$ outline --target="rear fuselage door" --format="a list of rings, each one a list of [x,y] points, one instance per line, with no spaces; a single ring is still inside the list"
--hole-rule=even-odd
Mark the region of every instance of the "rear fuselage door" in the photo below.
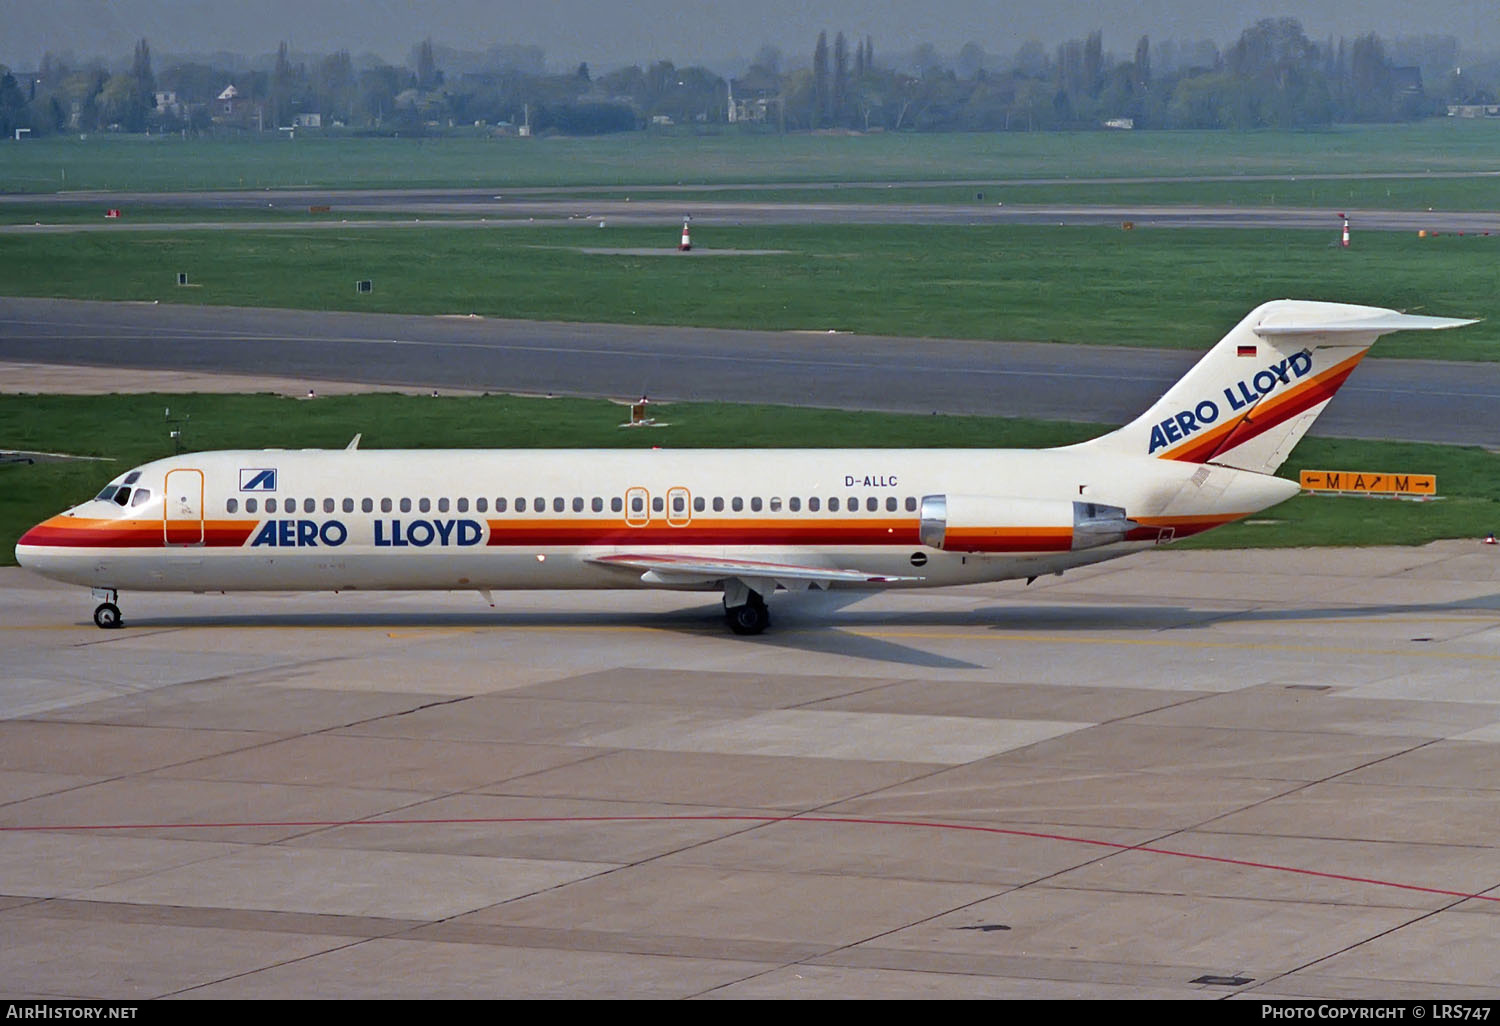
[[[202,545],[204,538],[203,510],[204,506],[204,476],[200,469],[173,469],[166,474],[163,510],[164,524],[164,538],[167,545]]]

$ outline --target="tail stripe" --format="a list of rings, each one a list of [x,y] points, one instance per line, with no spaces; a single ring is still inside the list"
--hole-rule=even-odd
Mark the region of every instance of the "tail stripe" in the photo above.
[[[1343,384],[1366,353],[1361,352],[1279,396],[1265,399],[1243,416],[1161,453],[1159,458],[1196,463],[1208,462],[1217,453],[1236,447],[1330,399]]]

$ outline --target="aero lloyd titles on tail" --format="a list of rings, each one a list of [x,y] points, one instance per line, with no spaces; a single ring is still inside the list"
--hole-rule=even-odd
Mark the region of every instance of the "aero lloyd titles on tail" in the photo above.
[[[1136,552],[1252,515],[1299,492],[1299,484],[1273,474],[1378,336],[1391,332],[1453,328],[1470,322],[1328,303],[1277,300],[1255,309],[1137,420],[1091,441],[1047,450],[370,450],[236,451],[181,454],[136,468],[110,482],[97,496],[28,530],[17,545],[17,561],[40,574],[95,589],[97,625],[119,628],[121,590],[472,590],[488,601],[492,589],[677,588],[721,594],[728,627],[740,634],[757,634],[769,624],[768,602],[778,590],[923,587],[1034,578]]]
[[[1307,376],[1313,366],[1312,355],[1304,350],[1284,358],[1272,365],[1223,389],[1223,406],[1213,398],[1202,399],[1191,410],[1183,410],[1155,425],[1151,432],[1148,455],[1219,421],[1221,409],[1231,412],[1247,410],[1278,387]]]

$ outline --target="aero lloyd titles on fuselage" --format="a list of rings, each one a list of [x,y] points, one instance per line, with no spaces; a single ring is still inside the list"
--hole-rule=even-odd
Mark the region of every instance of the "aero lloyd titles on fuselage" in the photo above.
[[[1153,426],[1149,442],[1148,455],[1186,438],[1218,421],[1225,412],[1233,413],[1246,410],[1280,385],[1305,376],[1312,370],[1312,356],[1306,351],[1291,355],[1222,389],[1222,404],[1218,397],[1202,399],[1192,408],[1183,410]]]
[[[378,519],[373,522],[373,538],[365,543],[384,548],[468,547],[480,544],[485,534],[483,524],[473,519],[422,519]],[[249,547],[338,547],[349,539],[350,529],[340,520],[283,519],[266,521],[250,540]]]

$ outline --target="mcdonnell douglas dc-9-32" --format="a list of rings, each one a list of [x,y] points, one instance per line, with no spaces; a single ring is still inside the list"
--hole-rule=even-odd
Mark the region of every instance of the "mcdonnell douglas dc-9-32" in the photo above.
[[[475,590],[493,606],[492,589],[655,589],[721,591],[727,624],[738,634],[758,634],[769,625],[768,602],[777,590],[915,588],[1039,577],[1133,553],[1249,516],[1297,494],[1299,485],[1273,474],[1379,336],[1392,332],[1454,328],[1474,321],[1409,315],[1389,309],[1282,299],[1255,308],[1137,420],[1080,444],[1040,450],[840,449],[758,450],[359,450],[250,450],[189,453],[155,461],[118,476],[93,498],[26,531],[15,548],[18,563],[48,577],[94,589],[98,627],[122,626],[118,595],[122,591]]]

